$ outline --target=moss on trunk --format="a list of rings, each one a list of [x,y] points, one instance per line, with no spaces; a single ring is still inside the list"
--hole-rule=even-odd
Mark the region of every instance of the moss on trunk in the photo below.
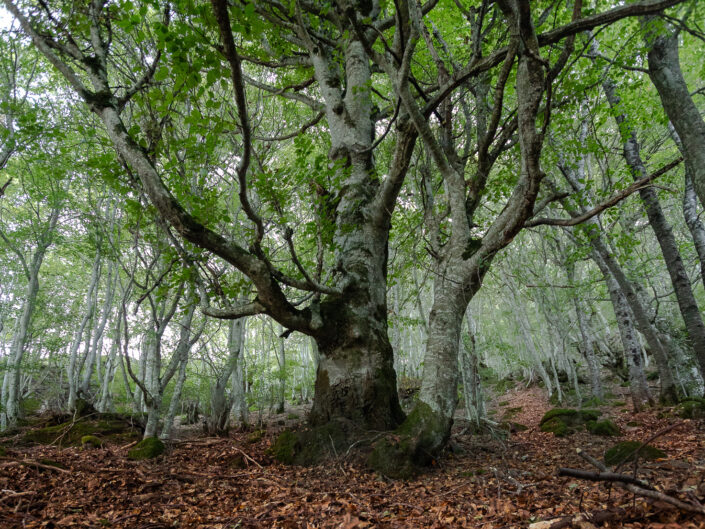
[[[399,428],[391,434],[384,437],[377,442],[367,460],[369,466],[376,471],[388,477],[402,479],[407,479],[413,477],[434,462],[449,439],[452,419],[444,417],[438,413],[433,411],[429,405],[420,401]]]

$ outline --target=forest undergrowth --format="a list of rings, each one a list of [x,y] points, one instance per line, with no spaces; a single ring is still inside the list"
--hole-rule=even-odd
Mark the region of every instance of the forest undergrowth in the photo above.
[[[647,501],[619,488],[556,475],[560,467],[594,470],[575,453],[579,447],[599,460],[617,440],[647,440],[656,432],[673,427],[651,443],[665,452],[668,457],[638,464],[638,478],[664,493],[696,504],[705,500],[705,439],[702,422],[682,419],[661,408],[633,414],[623,402],[613,401],[600,409],[622,429],[618,438],[598,437],[583,431],[561,438],[539,431],[540,418],[551,407],[537,387],[512,391],[498,400],[496,418],[506,415],[529,428],[506,439],[468,433],[465,421],[456,421],[450,451],[430,470],[413,481],[393,481],[366,470],[354,456],[355,447],[348,453],[339,453],[324,465],[307,468],[277,464],[266,451],[282,426],[275,420],[260,436],[258,431],[233,432],[229,438],[192,437],[168,444],[166,454],[152,461],[132,461],[127,458],[128,446],[107,443],[101,448],[4,445],[8,449],[0,461],[0,528],[60,527],[102,527],[138,529],[267,527],[360,529],[364,528],[465,527],[481,528],[530,527],[537,529],[564,527],[593,527],[668,528],[705,526],[705,516],[685,513],[661,502]],[[591,521],[571,522],[580,512],[598,516]],[[627,465],[621,472],[633,473],[633,465]]]

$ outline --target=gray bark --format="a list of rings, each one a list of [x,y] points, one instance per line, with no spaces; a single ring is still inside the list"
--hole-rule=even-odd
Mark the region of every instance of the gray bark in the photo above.
[[[629,369],[630,390],[635,411],[641,411],[645,405],[651,404],[653,400],[649,392],[642,361],[642,347],[637,333],[633,323],[633,316],[629,304],[620,284],[616,281],[611,269],[606,263],[601,252],[594,248],[592,255],[593,259],[600,269],[605,279],[616,317],[622,343],[627,358]]]
[[[80,365],[84,363],[79,357],[79,350],[84,341],[84,336],[94,315],[95,305],[95,293],[99,283],[102,261],[101,250],[97,247],[92,268],[90,280],[85,300],[85,306],[83,314],[78,327],[75,333],[69,355],[69,364],[67,368],[67,380],[69,385],[68,406],[69,411],[73,412],[76,408],[78,396],[80,369]],[[85,339],[87,355],[90,347],[89,338]]]
[[[649,77],[658,91],[664,110],[681,140],[686,164],[690,171],[696,193],[700,199],[701,204],[705,204],[705,123],[693,100],[684,78],[680,65],[678,46],[678,34],[672,26],[654,17],[645,17],[644,21],[646,46],[649,48],[648,55]],[[705,357],[705,350],[698,350],[699,360]],[[704,365],[701,360],[701,372]]]
[[[639,190],[649,221],[661,249],[687,331],[696,353],[702,352],[702,372],[705,376],[705,326],[692,290],[690,280],[685,269],[672,229],[665,217],[655,190],[651,186]],[[640,150],[637,143],[636,134],[625,115],[618,113],[615,117],[618,125],[627,137],[624,147],[624,156],[635,180],[645,177],[647,172],[640,155]],[[667,368],[667,352],[662,346],[658,346],[654,353],[657,362],[661,362],[663,369],[667,371],[666,380],[662,380],[662,399],[673,403],[678,400],[677,389]],[[607,79],[603,82],[604,92],[613,111],[617,110],[620,102],[614,83]],[[645,334],[650,345],[654,347],[649,335]]]
[[[483,392],[478,366],[479,362],[475,341],[476,327],[470,308],[468,308],[465,315],[467,334],[467,338],[461,347],[460,364],[466,413],[467,418],[470,423],[474,423],[476,429],[480,429],[483,421],[487,418]]]
[[[575,286],[575,263],[564,263],[568,284],[572,286],[571,292],[583,346],[583,351],[586,361],[590,378],[591,396],[600,400],[604,398],[604,392],[600,370],[600,365],[595,351],[594,342],[592,331],[583,303],[576,291]]]
[[[685,186],[682,204],[683,206],[683,216],[693,239],[693,241],[700,263],[700,271],[701,279],[705,286],[705,228],[698,214],[698,200],[693,181],[693,167],[691,163],[686,163],[685,170]],[[669,128],[672,137],[682,155],[686,158],[687,154],[681,141],[673,125],[669,122]]]
[[[228,356],[226,362],[221,371],[217,375],[211,389],[211,409],[205,426],[209,434],[220,435],[226,434],[229,428],[228,420],[234,407],[237,405],[241,414],[243,402],[235,403],[235,388],[233,387],[230,394],[226,394],[227,387],[241,360],[244,338],[246,319],[242,318],[233,321],[229,327],[228,336]]]
[[[46,225],[37,242],[37,245],[28,263],[19,251],[15,252],[21,260],[28,281],[19,317],[15,324],[12,341],[10,346],[8,371],[3,386],[4,393],[3,412],[0,418],[0,429],[14,428],[21,414],[20,406],[21,398],[21,366],[32,317],[35,309],[37,296],[39,291],[39,272],[47,251],[52,242],[60,211],[59,206],[53,206]],[[6,243],[10,242],[2,236]]]

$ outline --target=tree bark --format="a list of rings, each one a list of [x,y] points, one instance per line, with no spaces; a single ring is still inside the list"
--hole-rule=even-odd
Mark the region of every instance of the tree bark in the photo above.
[[[673,232],[662,210],[656,191],[650,186],[639,191],[651,226],[659,244],[674,290],[680,311],[697,357],[701,362],[701,372],[705,377],[705,324],[692,291],[690,280],[685,269]],[[647,172],[640,155],[635,132],[624,114],[617,113],[615,117],[618,125],[627,137],[624,146],[624,156],[635,180],[646,176]],[[609,78],[603,82],[604,92],[613,111],[617,111],[620,101],[614,84]],[[670,380],[662,381],[662,399],[669,403],[677,402],[677,389],[670,376]],[[662,346],[657,353],[667,358],[666,350]],[[668,364],[666,360],[655,355],[656,360],[665,364],[664,370]]]
[[[649,392],[642,361],[642,349],[636,329],[634,328],[632,312],[620,285],[615,279],[611,269],[606,263],[599,250],[594,249],[592,254],[593,259],[600,269],[605,279],[614,310],[622,342],[629,366],[630,391],[635,412],[641,411],[645,405],[652,404],[653,400]]]
[[[657,90],[666,113],[682,143],[686,166],[689,167],[695,190],[700,200],[701,204],[705,204],[705,123],[687,87],[680,65],[678,46],[678,32],[666,22],[663,27],[658,27],[661,21],[654,16],[644,17],[645,40],[648,48],[648,58],[649,76]],[[705,367],[705,350],[698,350],[696,353],[701,364],[701,373]]]

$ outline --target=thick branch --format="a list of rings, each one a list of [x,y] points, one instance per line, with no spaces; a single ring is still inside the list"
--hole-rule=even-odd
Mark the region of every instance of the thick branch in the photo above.
[[[660,169],[649,175],[636,181],[619,193],[584,213],[570,219],[540,218],[529,221],[525,223],[525,227],[532,227],[540,225],[569,226],[574,226],[582,223],[598,215],[605,210],[617,204],[635,192],[646,187],[650,182],[666,173],[681,163],[683,158],[679,157]]]

